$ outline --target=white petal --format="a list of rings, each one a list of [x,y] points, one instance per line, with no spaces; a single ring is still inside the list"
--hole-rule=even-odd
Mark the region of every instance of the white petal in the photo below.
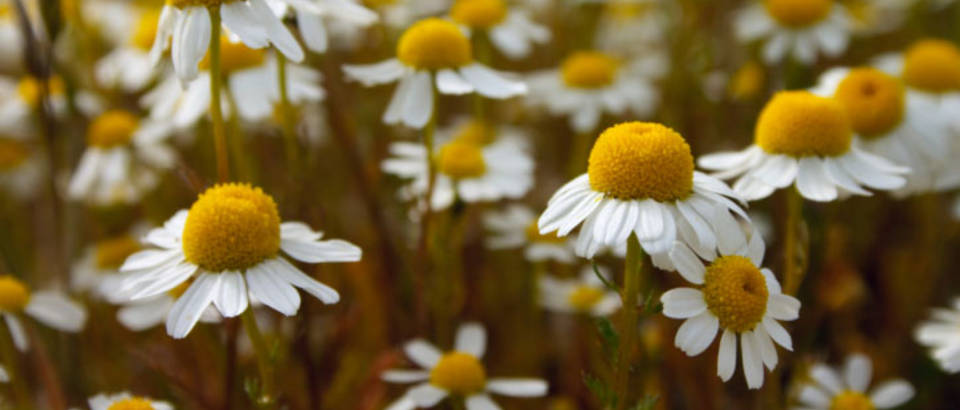
[[[775,319],[788,321],[795,320],[799,315],[800,301],[793,297],[788,295],[778,294],[770,294],[767,305],[767,315]]]
[[[731,378],[736,368],[737,346],[737,340],[736,333],[729,330],[724,330],[720,342],[717,365],[717,375],[725,382]]]
[[[247,270],[246,274],[249,290],[253,298],[287,316],[292,316],[298,311],[301,300],[299,294],[291,284],[280,277],[271,273],[271,272],[258,265]]]
[[[83,306],[78,304],[59,292],[47,291],[41,291],[30,294],[30,300],[25,309],[25,313],[44,324],[55,329],[70,333],[78,332],[84,327],[87,317],[87,313]]]
[[[762,324],[769,335],[776,343],[788,350],[792,351],[792,338],[783,326],[775,320],[766,316],[763,319]]]
[[[706,311],[707,307],[700,290],[689,288],[676,288],[664,293],[660,299],[663,304],[663,314],[668,317],[678,319],[683,319],[697,316]]]
[[[845,387],[836,372],[827,366],[821,364],[817,364],[812,367],[810,371],[810,377],[816,381],[821,387],[833,394],[836,394],[842,391]]]
[[[909,382],[901,379],[897,379],[882,383],[874,388],[870,395],[870,399],[877,408],[882,409],[897,407],[911,399],[915,395],[915,390]]]
[[[689,356],[695,356],[703,352],[713,341],[718,331],[718,319],[709,312],[704,312],[698,316],[688,319],[680,326],[675,337],[675,344]]]
[[[181,339],[187,336],[200,318],[203,313],[215,298],[219,290],[220,278],[219,274],[202,274],[190,285],[185,293],[176,301],[167,318],[166,326],[167,334],[176,339]]]
[[[15,315],[8,313],[3,313],[2,315],[10,332],[11,337],[15,346],[19,351],[24,352],[28,350],[29,346],[26,335],[26,333],[19,319]]]
[[[221,273],[220,286],[218,294],[214,300],[214,304],[224,317],[234,317],[244,312],[247,308],[249,303],[246,285],[242,273],[231,271],[225,271]]]
[[[872,364],[869,358],[862,354],[854,354],[848,357],[844,365],[843,376],[847,387],[857,392],[865,392],[872,376]]]
[[[486,331],[482,325],[475,323],[468,323],[460,326],[456,335],[455,345],[455,350],[472,355],[477,358],[482,358],[485,352],[486,344]]]
[[[408,96],[403,102],[402,119],[404,124],[410,127],[419,129],[424,127],[434,114],[434,95],[433,86],[430,73],[425,71],[415,73],[410,81]]]
[[[387,382],[396,383],[410,383],[423,381],[429,379],[430,373],[426,371],[418,370],[386,370],[381,375],[381,379]]]
[[[810,200],[824,202],[831,201],[837,198],[837,191],[835,185],[825,171],[823,161],[815,157],[804,157],[800,159],[796,182],[796,187],[803,197]]]
[[[763,363],[760,358],[759,346],[755,345],[754,338],[750,335],[753,333],[741,333],[740,338],[742,362],[745,377],[749,389],[758,389],[762,386],[764,377]]]
[[[196,6],[185,9],[174,30],[171,51],[171,55],[178,78],[184,82],[192,80],[197,77],[199,63],[204,56],[209,45],[211,33],[211,23],[209,13],[206,7],[200,6]]]
[[[431,407],[439,403],[442,399],[446,397],[448,393],[445,391],[436,387],[429,383],[423,383],[409,390],[407,394],[419,407]]]
[[[316,297],[326,304],[333,304],[338,302],[340,298],[338,292],[332,288],[314,279],[301,271],[283,258],[276,258],[262,262],[262,266],[267,270],[278,276],[292,285],[305,291]]]
[[[312,263],[347,262],[355,262],[360,260],[362,255],[362,250],[358,247],[346,241],[340,240],[312,241],[306,241],[298,239],[291,239],[281,238],[281,249],[293,258],[303,262]]]
[[[436,82],[438,91],[444,94],[460,95],[469,93],[474,91],[473,86],[461,77],[458,73],[451,69],[444,69],[437,72]]]
[[[417,339],[404,344],[404,350],[408,357],[415,363],[425,369],[432,369],[439,361],[442,355],[442,353],[433,345],[421,339]]]
[[[688,281],[694,284],[703,284],[706,269],[703,263],[685,244],[678,242],[670,252],[670,259],[681,275]]]
[[[466,410],[499,410],[502,408],[494,402],[488,395],[484,394],[477,394],[468,397],[465,402]]]
[[[528,91],[525,83],[506,79],[498,72],[480,64],[472,64],[459,68],[460,73],[468,83],[472,84],[478,94],[488,97],[498,99],[503,99],[524,94]]]
[[[503,395],[515,397],[540,397],[546,395],[548,388],[546,381],[538,379],[521,379],[495,378],[487,381],[486,389],[491,392]]]

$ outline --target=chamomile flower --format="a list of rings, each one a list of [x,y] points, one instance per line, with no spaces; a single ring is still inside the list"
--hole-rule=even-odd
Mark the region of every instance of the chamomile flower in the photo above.
[[[385,172],[414,180],[399,193],[402,199],[419,199],[427,193],[429,179],[429,161],[433,161],[437,171],[431,201],[431,210],[447,209],[457,198],[468,203],[520,198],[533,187],[533,175],[534,163],[523,140],[508,130],[495,130],[487,124],[478,122],[467,122],[451,132],[438,132],[438,139],[441,143],[431,158],[422,144],[403,142],[392,143],[390,149],[393,156],[383,161],[382,168]]]
[[[31,76],[23,76],[16,80],[0,76],[0,132],[27,134],[36,133],[33,129],[31,117],[37,110],[41,101],[43,87],[40,80]],[[51,114],[59,118],[68,113],[68,102],[66,96],[66,87],[62,78],[58,76],[51,76],[47,83],[49,88],[49,106]],[[85,115],[93,115],[100,110],[99,100],[92,94],[82,90],[76,92],[75,101],[78,110]]]
[[[929,348],[930,355],[941,367],[945,371],[952,374],[960,372],[960,297],[953,300],[951,308],[939,308],[932,310],[930,320],[922,323],[917,328],[914,335],[917,342]]]
[[[417,370],[387,370],[382,375],[383,380],[393,383],[418,383],[387,408],[391,410],[404,410],[433,407],[451,395],[456,400],[464,400],[466,410],[486,410],[499,408],[488,393],[492,393],[515,397],[541,397],[547,393],[547,383],[539,379],[489,378],[481,360],[486,350],[487,341],[485,329],[480,324],[468,323],[460,326],[457,332],[453,351],[443,352],[425,340],[419,339],[408,342],[403,348],[410,360],[422,368]]]
[[[406,27],[418,20],[428,17],[437,16],[447,11],[451,4],[451,0],[361,0],[365,6],[378,12],[381,16],[381,20],[389,27],[395,29],[401,29]]]
[[[300,297],[295,288],[300,288],[328,304],[337,302],[340,296],[335,290],[313,279],[291,263],[288,258],[307,263],[354,262],[361,258],[361,249],[343,240],[320,240],[322,234],[299,222],[281,222],[275,201],[260,189],[244,184],[229,183],[213,186],[200,195],[189,210],[180,210],[160,228],[154,229],[144,238],[145,242],[161,249],[148,249],[131,255],[120,269],[130,275],[123,280],[123,291],[133,292],[128,298],[135,300],[163,294],[189,280],[193,281],[172,307],[166,322],[167,333],[176,338],[183,338],[189,333],[203,313],[212,304],[225,317],[235,317],[247,309],[251,297],[287,316],[294,315],[300,307]]]
[[[279,17],[285,16],[292,11],[296,18],[297,24],[307,48],[312,51],[319,53],[323,53],[327,51],[329,40],[329,34],[325,22],[334,20],[359,28],[368,27],[377,21],[378,17],[376,13],[352,0],[316,0],[312,1],[296,0],[267,0]]]
[[[812,367],[809,375],[813,382],[803,386],[799,393],[798,400],[802,406],[791,407],[795,410],[847,410],[895,408],[905,403],[914,396],[914,389],[908,381],[901,379],[889,380],[878,385],[868,391],[872,374],[872,364],[869,358],[861,353],[848,356],[841,371],[822,364],[817,364]]]
[[[718,153],[701,157],[698,163],[702,168],[718,171],[715,175],[724,179],[740,176],[733,186],[734,191],[748,201],[762,199],[772,194],[774,190],[794,185],[801,195],[808,200],[826,202],[835,200],[842,194],[872,195],[861,186],[882,190],[893,190],[903,187],[908,169],[892,163],[886,159],[866,152],[853,143],[853,128],[841,102],[831,98],[820,97],[806,91],[784,91],[775,95],[761,113],[756,125],[754,144],[743,151]]]
[[[477,31],[484,33],[498,50],[509,58],[518,59],[529,55],[534,44],[543,44],[549,41],[551,37],[549,30],[545,27],[532,21],[525,11],[521,9],[508,7],[506,0],[456,0],[450,10],[450,18],[455,22],[467,28],[472,32]]]
[[[635,235],[646,252],[652,255],[663,254],[670,250],[678,240],[697,250],[705,257],[713,257],[717,249],[728,254],[747,245],[746,237],[733,213],[746,217],[742,209],[729,198],[738,198],[723,182],[694,170],[694,161],[685,139],[671,129],[657,123],[627,122],[609,128],[597,138],[590,154],[587,172],[563,186],[553,195],[538,222],[541,235],[554,232],[562,238],[581,225],[576,244],[576,254],[590,259],[603,247],[624,248],[631,234]]]
[[[147,192],[153,189],[159,181],[159,173],[173,166],[176,154],[165,142],[171,131],[169,126],[160,122],[142,122],[135,114],[122,110],[109,110],[93,120],[88,128],[86,138],[87,146],[71,179],[68,189],[68,194],[72,199],[85,201],[98,205],[105,205],[136,202]]]
[[[131,19],[135,22],[124,29],[119,35],[123,40],[109,53],[96,62],[94,72],[98,83],[104,86],[117,88],[129,92],[135,92],[142,89],[155,78],[158,70],[150,55],[156,32],[160,11],[152,9],[125,10],[129,15],[121,14],[114,17],[121,21]]]
[[[735,31],[738,38],[743,42],[763,41],[762,57],[767,64],[777,64],[790,55],[798,62],[807,65],[813,64],[820,52],[829,57],[837,57],[847,49],[852,24],[848,14],[838,0],[762,0],[748,6],[736,16]]]
[[[684,244],[678,243],[671,256],[679,273],[688,281],[698,286],[675,288],[661,295],[664,316],[684,320],[675,337],[675,345],[689,356],[695,356],[705,351],[712,343],[719,330],[721,334],[717,362],[717,375],[727,382],[735,372],[739,339],[739,348],[744,375],[749,388],[756,389],[762,387],[765,367],[772,372],[779,361],[774,343],[792,351],[792,338],[778,321],[793,321],[799,316],[800,301],[791,296],[782,294],[780,285],[771,271],[761,267],[764,249],[762,240],[755,233],[748,246],[735,253],[714,258],[706,265]]]
[[[33,198],[43,185],[42,180],[46,173],[45,163],[38,148],[24,137],[13,134],[0,135],[0,189],[15,198],[26,200]]]
[[[84,249],[80,257],[71,269],[71,289],[76,292],[89,292],[98,297],[105,297],[109,295],[109,290],[101,287],[106,282],[112,280],[118,280],[119,268],[130,255],[142,250],[142,245],[138,239],[142,233],[143,229],[135,226],[130,232],[126,232],[99,240]]]
[[[537,215],[528,207],[521,205],[511,205],[505,209],[497,211],[490,211],[485,214],[483,221],[485,226],[490,233],[486,241],[487,246],[491,249],[510,249],[523,248],[525,258],[529,261],[536,262],[553,260],[562,263],[571,263],[575,261],[574,242],[571,238],[562,238],[552,234],[540,234],[537,224]]]
[[[87,313],[83,307],[56,290],[31,292],[25,283],[9,275],[0,276],[0,314],[5,322],[16,348],[21,351],[26,351],[29,347],[26,333],[20,320],[22,314],[27,315],[45,325],[57,330],[70,333],[76,333],[83,329],[87,318]]]
[[[562,63],[559,69],[533,73],[529,79],[530,93],[526,101],[532,105],[545,107],[550,113],[560,116],[569,116],[570,127],[579,134],[594,131],[604,113],[620,116],[629,113],[641,117],[652,115],[659,101],[659,92],[651,81],[665,71],[667,61],[655,52],[643,57],[624,61],[614,55],[598,51],[578,51],[568,56]]]
[[[606,4],[597,29],[596,45],[598,49],[610,51],[618,51],[637,58],[647,55],[659,45],[665,43],[669,25],[669,18],[657,2],[647,1],[614,1]]]
[[[222,26],[249,47],[255,49],[265,48],[271,44],[293,62],[301,62],[304,57],[303,51],[292,34],[264,0],[167,0],[159,17],[155,40],[151,49],[151,59],[157,64],[165,51],[169,48],[175,72],[178,78],[185,83],[194,80],[199,74],[198,65],[207,53],[212,29],[211,11],[219,13]]]
[[[166,402],[156,401],[146,397],[138,396],[134,396],[124,391],[123,393],[109,394],[102,393],[90,398],[88,402],[91,410],[174,410],[173,406]]]
[[[588,266],[582,269],[579,277],[570,279],[557,279],[547,275],[540,277],[539,284],[540,292],[539,296],[540,304],[548,310],[561,313],[581,313],[600,317],[610,315],[621,307],[621,296],[615,291],[608,289],[604,283],[597,277],[592,267]],[[600,269],[600,273],[607,277],[609,276],[605,270]]]
[[[469,39],[457,25],[449,21],[437,18],[428,18],[415,23],[402,34],[397,45],[396,57],[379,63],[368,65],[343,65],[346,76],[368,86],[400,81],[382,118],[385,124],[402,124],[414,128],[423,128],[434,114],[435,95],[434,88],[442,94],[460,95],[475,92],[483,96],[496,99],[505,99],[527,93],[525,83],[508,79],[504,74],[474,61],[472,45]]]

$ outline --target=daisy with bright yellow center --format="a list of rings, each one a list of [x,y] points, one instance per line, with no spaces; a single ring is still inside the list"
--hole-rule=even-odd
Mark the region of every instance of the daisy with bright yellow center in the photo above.
[[[816,60],[819,53],[832,57],[837,57],[845,51],[849,42],[852,21],[844,6],[838,0],[759,0],[740,12],[737,16],[734,27],[737,37],[744,42],[763,41],[762,55],[765,62],[771,65],[777,64],[789,56],[799,63],[811,66]]]
[[[101,27],[110,27],[118,22],[125,22],[121,29],[114,30],[106,40],[115,43],[114,49],[97,61],[94,70],[97,82],[102,86],[114,88],[129,92],[136,92],[141,90],[155,78],[158,71],[150,53],[154,40],[160,15],[160,9],[141,7],[121,3],[105,9],[103,3],[95,6],[99,12],[90,12],[91,17],[101,20],[111,19],[116,21],[103,21]]]
[[[489,211],[484,216],[483,223],[488,232],[485,245],[490,249],[500,250],[513,249],[523,249],[525,259],[532,262],[549,261],[554,261],[562,263],[572,263],[575,259],[573,241],[570,237],[561,238],[554,234],[540,234],[537,224],[537,215],[527,206],[516,204],[501,210]]]
[[[509,79],[506,75],[474,61],[473,50],[470,40],[455,23],[439,18],[428,18],[414,23],[401,35],[396,48],[396,58],[369,65],[344,65],[343,69],[348,78],[359,82],[366,86],[372,86],[400,81],[382,118],[385,124],[400,124],[419,129],[424,127],[434,115],[434,89],[442,94],[461,95],[475,92],[488,98],[505,99],[525,94],[527,90],[525,83]]]
[[[847,357],[842,369],[834,369],[824,364],[814,364],[809,373],[810,382],[802,385],[796,398],[800,405],[790,407],[793,410],[862,410],[887,409],[899,407],[911,399],[916,392],[910,383],[903,379],[888,380],[868,390],[872,374],[872,363],[866,355],[857,353]]]
[[[733,186],[734,191],[748,201],[758,200],[770,196],[775,190],[793,185],[805,199],[827,203],[847,194],[870,195],[862,186],[880,190],[893,190],[903,187],[908,169],[863,150],[853,143],[854,127],[842,101],[827,97],[821,97],[806,91],[784,91],[775,95],[761,112],[755,127],[755,143],[746,149],[738,152],[722,152],[701,157],[698,163],[703,168],[718,172],[714,175],[724,179],[739,177]],[[870,120],[865,114],[861,121]],[[851,104],[859,103],[851,98]],[[885,116],[877,120],[887,121]],[[863,91],[854,89],[853,94]],[[876,123],[869,125],[880,128]]]
[[[173,406],[167,402],[157,401],[144,397],[130,395],[129,393],[124,392],[115,394],[106,394],[102,393],[90,398],[88,402],[91,410],[174,410]]]
[[[110,296],[101,286],[109,280],[118,278],[119,269],[128,256],[142,249],[142,246],[138,239],[146,230],[140,225],[135,225],[129,231],[103,238],[86,247],[83,251],[80,258],[74,264],[71,270],[71,289],[77,292],[90,292],[97,297],[104,298]]]
[[[579,277],[567,279],[557,279],[549,275],[541,276],[539,282],[539,303],[546,309],[554,312],[586,314],[591,316],[602,317],[612,314],[620,308],[622,303],[619,293],[608,288],[596,275],[591,266],[582,268]],[[606,269],[598,268],[599,272],[608,280],[609,275]]]
[[[251,297],[287,316],[295,315],[301,300],[295,288],[300,288],[328,304],[335,303],[340,299],[337,291],[309,277],[287,259],[308,263],[353,262],[360,260],[361,249],[343,240],[321,240],[322,234],[299,222],[281,222],[276,205],[271,196],[247,184],[228,183],[216,185],[203,192],[189,209],[179,211],[160,228],[154,229],[143,240],[154,247],[131,255],[119,270],[128,274],[124,279],[121,290],[132,300],[148,298],[168,292],[187,281],[192,280],[185,292],[178,297],[166,319],[167,332],[174,338],[183,338],[189,333],[206,309],[212,305],[225,317],[236,317],[248,308]]]
[[[141,120],[136,114],[122,110],[109,110],[93,119],[87,130],[86,139],[87,146],[67,188],[70,199],[86,201],[98,205],[106,205],[135,202],[157,185],[161,173],[174,165],[176,155],[172,148],[167,145],[166,140],[172,133],[172,127],[161,121]]]
[[[457,332],[453,351],[443,352],[427,341],[418,338],[405,344],[404,350],[410,360],[421,368],[417,370],[387,370],[381,376],[384,381],[395,383],[418,383],[387,408],[396,410],[434,407],[446,398],[464,402],[466,410],[486,410],[500,408],[490,397],[490,393],[516,397],[541,397],[547,393],[547,383],[539,379],[489,378],[481,361],[486,350],[487,340],[486,332],[482,325],[474,323],[468,323],[460,326]]]
[[[0,188],[15,198],[25,200],[33,198],[42,186],[41,180],[46,172],[44,161],[27,137],[15,134],[0,135]]]
[[[33,292],[26,284],[13,276],[5,275],[0,275],[0,313],[9,331],[15,347],[21,352],[26,351],[29,347],[26,333],[20,320],[20,315],[26,315],[53,329],[69,333],[76,333],[83,329],[87,318],[87,313],[83,306],[75,302],[59,291],[47,290]]]
[[[944,371],[950,374],[960,373],[960,298],[953,298],[950,308],[937,308],[932,310],[930,319],[920,324],[914,332],[914,338],[920,344],[928,348],[930,357],[935,360]]]
[[[527,103],[544,107],[553,115],[568,116],[570,127],[578,133],[594,132],[599,124],[603,114],[622,116],[628,113],[641,117],[651,116],[659,103],[659,92],[652,82],[666,71],[666,64],[657,53],[649,53],[644,56],[625,60],[609,53],[593,50],[574,52],[566,57],[558,69],[531,74],[529,81],[531,91]]]
[[[478,31],[484,33],[495,47],[504,55],[513,59],[519,59],[529,55],[534,44],[546,44],[551,38],[550,31],[544,26],[533,22],[524,10],[517,7],[509,7],[506,0],[455,0],[449,11],[450,18],[473,34]]]

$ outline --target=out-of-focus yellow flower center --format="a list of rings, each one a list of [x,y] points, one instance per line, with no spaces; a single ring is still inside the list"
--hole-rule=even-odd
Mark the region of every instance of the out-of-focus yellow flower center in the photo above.
[[[458,141],[470,143],[480,146],[484,146],[494,141],[496,136],[496,130],[484,121],[475,120],[471,120],[458,129],[454,139]]]
[[[874,410],[875,407],[868,397],[862,393],[846,390],[836,395],[833,399],[830,405],[830,410]]]
[[[24,76],[18,84],[18,94],[27,105],[35,106],[40,102],[41,86],[40,82],[37,78],[29,76]],[[55,96],[63,95],[65,88],[62,78],[58,76],[50,77],[48,84],[50,95]]]
[[[654,5],[650,3],[612,2],[611,2],[606,5],[606,10],[607,14],[618,20],[623,21],[629,20],[644,16],[653,9]]]
[[[472,61],[472,47],[470,41],[454,23],[438,18],[427,18],[414,24],[403,33],[397,45],[397,56],[400,61],[407,65],[417,69],[434,70],[459,67],[468,64]]]
[[[240,42],[235,43],[229,40],[228,36],[221,36],[220,41],[220,57],[221,71],[225,73],[230,73],[263,65],[265,58],[265,50],[261,49],[252,49]],[[199,64],[199,68],[203,70],[209,70],[210,66],[210,57],[209,50]]]
[[[24,162],[28,157],[30,152],[26,144],[17,140],[0,137],[0,171],[9,170],[15,168]]]
[[[477,358],[469,354],[454,351],[443,355],[430,374],[430,383],[453,394],[465,396],[482,391],[485,387],[486,379],[486,373],[484,368]]]
[[[444,145],[440,150],[437,157],[437,165],[440,172],[452,178],[457,179],[472,178],[482,176],[486,171],[486,164],[483,156],[482,147],[476,144],[468,142],[454,140]]]
[[[118,237],[101,240],[95,246],[95,263],[97,268],[103,270],[113,270],[119,268],[128,256],[142,249],[141,244],[129,235],[123,235]]]
[[[689,146],[680,135],[673,130],[660,124],[640,122],[627,122],[608,128],[598,137],[589,156],[588,171],[590,185],[595,190],[615,198],[627,200],[651,198],[658,201],[671,201],[687,197],[692,192],[694,164]]]
[[[566,58],[561,67],[562,77],[565,84],[575,88],[602,88],[611,85],[615,81],[620,65],[620,60],[601,52],[593,51],[580,51],[572,54]]]
[[[29,302],[30,297],[30,293],[26,285],[19,280],[9,275],[0,276],[0,311],[7,312],[18,312],[23,310]]]
[[[256,265],[266,259],[274,257],[278,253],[280,242],[280,220],[274,200],[259,188],[254,188],[247,184],[230,183],[217,185],[206,190],[190,208],[183,232],[182,243],[184,254],[187,260],[210,272],[233,271],[241,271]]]
[[[960,50],[949,41],[936,39],[926,39],[914,43],[905,53],[903,67],[903,79],[909,86],[932,92],[945,92],[960,89]]]
[[[472,28],[486,29],[496,25],[503,21],[508,12],[506,4],[503,0],[457,0],[452,7],[450,11],[450,16],[454,21]]]
[[[185,8],[198,6],[207,7],[220,6],[218,5],[224,4],[231,3],[239,0],[167,0],[169,4],[181,9]]]
[[[90,146],[102,148],[108,148],[128,144],[133,136],[139,125],[139,121],[136,116],[126,111],[118,110],[111,110],[102,114],[93,121],[88,128],[87,137],[87,142]]]
[[[729,85],[729,92],[731,97],[737,100],[743,100],[755,98],[762,92],[765,85],[766,75],[763,66],[754,61],[745,64],[735,72]]]
[[[131,45],[142,50],[151,50],[156,34],[160,14],[159,10],[152,9],[150,10],[145,10],[140,16],[130,38]]]
[[[834,96],[845,109],[853,129],[858,134],[867,138],[879,136],[889,132],[902,122],[904,111],[904,99],[905,91],[901,82],[892,76],[872,68],[853,69],[839,85]]]
[[[580,285],[573,289],[567,296],[568,302],[574,309],[582,312],[590,310],[604,297],[604,290],[593,286],[584,285]]]
[[[527,240],[532,243],[539,243],[562,244],[567,242],[568,238],[559,237],[555,231],[545,234],[541,234],[539,230],[537,221],[533,220],[525,229]]]
[[[707,268],[702,290],[707,307],[718,319],[721,327],[740,333],[752,330],[762,320],[765,313],[769,294],[763,274],[750,260],[742,256],[732,255],[719,257]]]
[[[120,400],[110,405],[106,410],[153,410],[154,408],[149,400],[143,398],[135,397],[126,399]]]
[[[765,0],[765,5],[768,12],[773,18],[783,25],[791,27],[802,27],[810,25],[824,19],[829,14],[834,2],[831,0]]]
[[[775,95],[762,111],[756,125],[754,142],[768,153],[789,155],[795,157],[819,155],[824,156],[838,156],[848,152],[852,138],[852,128],[842,105],[836,99],[819,97],[805,91],[784,91]]]

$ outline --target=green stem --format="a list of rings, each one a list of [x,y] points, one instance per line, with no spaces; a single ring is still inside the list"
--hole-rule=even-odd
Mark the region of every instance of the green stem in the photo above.
[[[12,340],[12,336],[5,320],[0,320],[0,354],[3,360],[2,364],[6,369],[12,386],[14,399],[17,409],[33,409],[28,388],[23,378],[19,368],[19,354],[15,348]]]
[[[800,266],[800,262],[803,257],[802,252],[802,246],[799,240],[800,228],[803,222],[802,210],[803,204],[803,199],[795,188],[790,187],[786,191],[785,205],[786,209],[785,216],[783,244],[784,264],[783,272],[784,290],[785,294],[795,294],[799,287],[804,275],[804,269]]]
[[[284,139],[287,159],[289,164],[289,169],[291,173],[297,172],[299,168],[298,143],[295,127],[295,119],[293,116],[292,106],[288,95],[287,78],[287,60],[283,53],[277,53],[278,75],[278,83],[280,95],[282,131]]]
[[[254,349],[257,357],[258,368],[261,380],[259,395],[256,399],[258,405],[265,407],[272,407],[276,400],[274,372],[272,365],[271,355],[257,324],[255,316],[252,308],[248,308],[241,316],[242,323]]]
[[[633,354],[635,350],[638,338],[638,308],[643,262],[643,251],[635,234],[631,234],[628,239],[624,270],[624,283],[621,296],[623,306],[619,348],[618,360],[615,375],[615,383],[618,399],[617,409],[626,409],[630,390],[630,372],[633,362]]]
[[[210,6],[211,34],[209,45],[210,65],[210,74],[211,78],[210,87],[211,95],[210,110],[215,148],[218,178],[220,183],[229,181],[229,168],[228,149],[220,99],[222,82],[220,41],[221,27],[220,6]]]
[[[427,282],[428,274],[431,264],[431,254],[430,250],[431,244],[431,224],[433,216],[432,202],[437,170],[433,156],[434,148],[434,136],[436,125],[437,101],[434,102],[433,111],[429,121],[424,129],[423,142],[426,153],[426,160],[428,164],[428,183],[424,198],[425,204],[420,223],[420,235],[417,254],[419,273],[417,277],[417,302],[418,316],[422,320],[425,316],[427,306],[423,287]],[[434,96],[436,100],[436,93],[434,89]]]

